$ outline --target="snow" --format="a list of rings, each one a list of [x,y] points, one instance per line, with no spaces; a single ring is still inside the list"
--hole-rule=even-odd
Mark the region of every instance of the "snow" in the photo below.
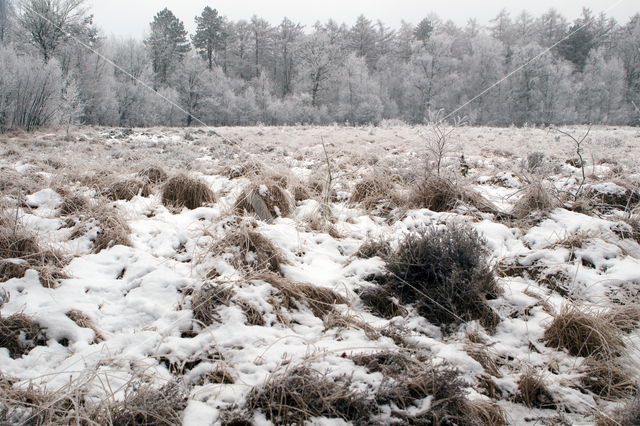
[[[184,424],[215,424],[223,411],[235,405],[241,406],[252,387],[260,385],[283,366],[306,362],[330,376],[352,375],[355,387],[377,389],[384,377],[355,366],[348,356],[385,349],[400,350],[396,342],[385,336],[372,337],[359,327],[329,328],[306,307],[282,308],[292,326],[281,325],[271,299],[276,289],[261,279],[245,276],[221,257],[213,256],[210,249],[235,223],[234,201],[249,182],[244,178],[230,180],[204,168],[237,163],[240,154],[225,146],[224,155],[195,153],[202,169],[192,171],[221,196],[214,206],[176,212],[164,208],[158,194],[113,203],[129,224],[132,247],[115,246],[96,254],[91,251],[96,228],[73,241],[58,212],[63,199],[51,178],[43,188],[28,195],[18,210],[21,221],[47,245],[60,249],[72,259],[63,271],[69,275],[56,289],[43,288],[36,270],[28,270],[23,278],[8,279],[0,288],[0,311],[3,317],[23,311],[45,327],[48,341],[23,357],[13,360],[6,349],[0,349],[0,372],[25,384],[30,380],[54,390],[89,374],[109,378],[116,387],[143,371],[162,383],[173,376],[161,359],[179,363],[202,361],[180,377],[189,387],[189,401],[183,416]],[[449,362],[460,370],[473,397],[482,397],[473,386],[485,369],[466,352],[465,331],[481,330],[490,352],[508,361],[501,369],[503,377],[494,379],[506,396],[499,404],[509,413],[511,424],[523,424],[526,417],[552,418],[554,411],[530,409],[513,402],[521,372],[530,367],[545,371],[550,362],[558,362],[562,373],[545,375],[551,393],[573,412],[567,414],[574,424],[592,424],[592,408],[608,409],[610,405],[576,389],[578,359],[544,345],[541,340],[553,314],[569,301],[606,309],[613,294],[621,297],[640,282],[640,245],[615,233],[621,217],[588,215],[557,208],[529,226],[499,220],[489,215],[476,215],[463,210],[439,213],[424,209],[395,212],[396,220],[370,213],[348,202],[355,179],[342,180],[338,198],[329,204],[340,238],[307,227],[323,207],[319,200],[300,200],[291,217],[278,217],[271,224],[258,221],[255,229],[281,250],[288,262],[280,270],[287,279],[333,290],[347,299],[350,305],[335,305],[336,313],[352,317],[380,330],[390,326],[406,331],[405,343],[412,350],[427,350],[437,362]],[[385,237],[393,247],[408,233],[456,222],[468,223],[486,240],[492,263],[511,262],[555,272],[562,271],[571,277],[567,299],[527,276],[498,278],[503,295],[489,302],[502,318],[493,335],[473,321],[448,337],[409,307],[407,316],[385,320],[363,309],[357,291],[373,284],[366,280],[384,272],[385,262],[379,257],[364,259],[354,256],[363,241]],[[471,164],[480,164],[471,186],[503,210],[509,211],[525,184],[515,171],[518,161],[502,161],[481,153],[482,146],[468,145],[475,155],[465,155]],[[201,326],[192,338],[193,313],[188,293],[211,281],[232,286],[234,298],[254,305],[263,315],[265,326],[247,325],[244,311],[235,303],[217,308],[219,320],[211,326]],[[137,146],[184,143],[178,135],[135,132],[124,141],[110,139],[108,144]],[[296,161],[294,153],[286,159],[294,176],[301,181],[317,173],[324,159],[308,157]],[[296,128],[276,132],[304,139],[299,150],[321,151],[313,128],[306,133]],[[232,374],[235,384],[198,384],[201,377],[221,366]],[[72,308],[88,315],[105,340],[96,343],[94,330],[79,327],[66,315]],[[563,172],[549,178],[559,187],[575,188],[577,180]],[[590,186],[599,193],[618,194],[625,189],[609,181]],[[382,160],[412,163],[413,151],[408,146],[401,160],[380,150]],[[21,173],[33,173],[34,164],[6,164]],[[337,425],[345,422],[317,417],[308,424]],[[410,410],[426,410],[432,401],[428,398]],[[255,424],[271,424],[261,413],[255,413]],[[493,129],[469,129],[472,133],[497,135]],[[580,247],[567,247],[567,239],[580,237]],[[630,347],[630,357],[639,360],[636,344]],[[95,382],[91,391],[97,395],[105,391]],[[265,197],[269,188],[260,184],[258,192]],[[213,267],[220,274],[214,278],[206,276]],[[640,337],[636,331],[628,340],[638,343]],[[179,157],[165,160],[179,165]],[[295,153],[295,144],[283,148]],[[608,173],[607,168],[598,168],[596,173]],[[346,135],[353,130],[335,128]],[[536,148],[535,140],[526,147]]]

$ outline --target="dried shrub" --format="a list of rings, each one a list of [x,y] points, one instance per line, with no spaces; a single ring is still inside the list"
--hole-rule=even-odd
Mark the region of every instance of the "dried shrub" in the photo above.
[[[476,208],[480,211],[490,213],[500,213],[496,206],[474,191],[465,189],[448,179],[440,177],[432,177],[416,183],[408,199],[408,208],[425,208],[437,212],[445,212],[453,210],[460,204],[464,203]]]
[[[173,425],[182,423],[181,414],[187,404],[187,395],[184,389],[175,382],[170,382],[160,388],[156,388],[148,384],[136,381],[132,381],[125,390],[124,400],[113,402],[102,409],[93,419],[99,424],[130,425]]]
[[[294,201],[287,191],[284,187],[274,183],[268,184],[252,184],[249,188],[245,189],[236,202],[235,211],[241,214],[245,213],[254,214],[262,221],[270,222],[276,217],[285,217],[290,216],[294,209]]]
[[[390,319],[399,316],[403,316],[407,315],[407,310],[400,305],[395,298],[393,293],[385,286],[375,285],[377,286],[368,287],[361,291],[359,295],[360,299],[367,309],[371,311],[374,314],[386,319]]]
[[[195,291],[192,296],[191,302],[193,313],[193,318],[205,327],[211,325],[218,320],[218,316],[216,312],[217,308],[223,305],[228,306],[234,294],[230,287],[207,283]]]
[[[148,197],[151,193],[149,185],[145,182],[139,179],[128,179],[114,182],[104,191],[104,195],[111,200],[124,200],[129,201],[134,197],[139,195],[143,197]]]
[[[619,400],[631,397],[638,391],[637,381],[633,372],[623,366],[618,362],[610,360],[604,361],[592,359],[587,359],[582,369],[583,375],[580,381],[584,387],[601,398],[609,400]]]
[[[260,233],[254,230],[252,226],[245,224],[240,224],[237,229],[232,231],[221,240],[215,243],[210,252],[215,256],[229,254],[231,258],[228,258],[229,263],[237,269],[248,271],[265,271],[280,272],[280,264],[287,264],[288,262],[283,252],[268,239]]]
[[[94,253],[98,253],[103,250],[110,248],[116,245],[131,246],[131,242],[129,238],[131,231],[127,223],[115,207],[101,206],[92,210],[91,214],[97,223],[100,229],[94,243]]]
[[[143,169],[136,174],[145,181],[151,184],[155,185],[163,183],[168,179],[168,175],[161,167],[157,166],[151,166]]]
[[[267,282],[276,289],[281,299],[280,306],[289,309],[306,307],[312,311],[315,316],[322,319],[327,315],[334,312],[334,305],[339,304],[348,304],[348,300],[343,296],[328,288],[320,287],[310,284],[293,282],[274,274],[267,273],[255,276],[253,279]]]
[[[343,420],[358,425],[368,425],[371,415],[375,415],[377,408],[365,393],[352,390],[350,386],[350,380],[346,378],[335,380],[330,379],[325,375],[304,365],[290,368],[284,371],[271,375],[262,386],[254,388],[249,394],[245,408],[250,411],[260,410],[272,423],[285,425],[302,424],[312,417],[323,417]]]
[[[435,325],[446,327],[473,320],[480,320],[482,325],[491,330],[497,325],[499,317],[487,304],[487,300],[498,296],[500,291],[496,283],[493,270],[489,265],[486,244],[482,237],[473,229],[462,225],[451,225],[445,228],[428,228],[417,233],[409,234],[394,252],[388,257],[386,268],[390,275],[388,282],[391,290],[404,303],[415,304],[419,313]]]
[[[65,196],[60,207],[60,214],[64,216],[69,216],[77,214],[88,210],[90,206],[89,200],[86,197],[78,195]]]
[[[206,183],[198,179],[192,178],[185,175],[179,175],[171,178],[162,186],[162,202],[166,207],[196,209],[206,204],[215,202],[215,196],[213,192]]]
[[[66,313],[66,315],[69,318],[77,325],[82,328],[86,328],[90,329],[94,331],[95,335],[93,343],[99,343],[104,341],[104,337],[96,327],[91,319],[87,315],[82,312],[78,310],[72,310]]]
[[[0,317],[0,347],[5,348],[9,351],[9,356],[15,359],[23,356],[36,346],[44,344],[44,337],[41,326],[26,314],[18,313],[5,318]]]
[[[528,216],[533,212],[541,212],[545,213],[550,211],[555,208],[560,206],[560,204],[556,198],[552,194],[550,189],[546,187],[540,182],[534,182],[526,188],[522,196],[518,199],[513,208],[512,213],[517,219],[522,219]]]
[[[593,313],[569,305],[562,308],[561,312],[557,314],[552,322],[546,329],[544,335],[544,340],[547,345],[554,348],[567,350],[572,355],[578,357],[592,357],[603,360],[609,360],[620,355],[625,346],[619,330],[601,315]]]
[[[555,408],[554,401],[544,382],[542,374],[533,370],[528,370],[523,373],[518,383],[518,391],[517,400],[522,403],[531,408]]]

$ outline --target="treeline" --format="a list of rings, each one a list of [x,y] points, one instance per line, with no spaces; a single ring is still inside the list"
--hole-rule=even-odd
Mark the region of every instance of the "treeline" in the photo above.
[[[572,123],[593,123],[640,125],[640,13],[622,25],[604,14],[595,16],[588,8],[572,23],[553,9],[537,18],[525,12],[513,17],[503,10],[485,27],[471,19],[464,28],[430,14],[416,26],[406,23],[395,29],[360,16],[352,27],[330,21],[307,28],[286,18],[276,26],[258,17],[233,22],[207,6],[196,19],[196,33],[188,35],[183,23],[168,9],[161,10],[151,22],[146,40],[101,38],[83,0],[25,0],[15,5],[9,0],[0,0],[0,130],[17,127],[28,129],[44,125],[77,123],[116,126],[187,125],[233,125],[314,123],[377,124],[383,120],[401,120],[408,123],[421,123],[434,110],[454,111],[517,68],[527,66],[457,112],[473,125],[542,125]],[[528,62],[550,47],[551,52]],[[95,54],[92,50],[111,60],[115,65]]]

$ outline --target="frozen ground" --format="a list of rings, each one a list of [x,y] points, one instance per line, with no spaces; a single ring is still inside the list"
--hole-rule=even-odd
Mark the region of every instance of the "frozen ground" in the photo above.
[[[84,404],[123,399],[132,380],[144,380],[157,388],[176,380],[189,398],[181,417],[185,424],[216,424],[226,415],[241,410],[252,389],[261,387],[271,374],[302,363],[332,378],[351,377],[351,388],[374,394],[386,377],[353,362],[354,356],[384,351],[427,354],[436,363],[447,361],[463,375],[467,400],[492,400],[502,408],[509,424],[593,424],[617,412],[625,398],[604,398],[582,384],[588,360],[544,344],[545,329],[567,305],[595,313],[640,302],[640,229],[634,227],[640,172],[640,129],[594,127],[584,147],[586,185],[583,190],[593,202],[589,208],[578,208],[571,198],[580,184],[582,170],[575,166],[575,149],[569,138],[545,129],[460,128],[451,139],[443,172],[461,187],[479,192],[508,218],[462,204],[442,213],[388,200],[410,197],[412,185],[424,177],[427,157],[420,128],[390,126],[383,128],[320,127],[185,129],[71,129],[70,138],[62,131],[0,135],[0,186],[6,227],[18,225],[36,236],[41,245],[63,255],[62,273],[53,285],[44,286],[41,271],[30,268],[0,284],[1,318],[24,312],[43,328],[43,341],[19,357],[0,347],[0,377],[10,378],[13,389],[34,386],[43,391],[82,389]],[[385,274],[384,259],[359,255],[361,244],[381,237],[396,247],[406,235],[425,226],[467,222],[486,239],[502,295],[488,302],[501,318],[494,332],[486,330],[473,320],[446,334],[423,318],[409,305],[403,315],[383,319],[368,309],[358,295],[371,284],[371,277]],[[226,236],[244,226],[260,234],[281,251],[282,259],[276,270],[281,278],[332,290],[346,300],[320,315],[304,302],[278,307],[279,292],[245,252],[245,268],[233,260],[240,247],[223,247]],[[216,201],[192,210],[164,207],[159,183],[125,201],[106,198],[111,185],[150,166],[160,167],[171,176],[183,171],[205,182],[216,195]],[[289,215],[276,210],[272,221],[258,220],[233,208],[244,189],[254,184],[265,197],[274,178],[296,202]],[[97,207],[117,212],[128,225],[129,245],[110,244],[96,251],[96,241],[106,223],[90,217]],[[522,217],[509,216],[515,204],[534,182],[540,182],[559,198],[553,208]],[[193,295],[209,284],[230,289],[231,295],[216,306],[211,326],[193,319]],[[394,194],[382,194],[369,205],[351,201],[357,184],[371,177],[392,182]],[[538,372],[546,388],[548,401],[524,405],[519,384],[524,374]],[[630,373],[638,372],[638,330],[623,333],[625,352],[619,361]],[[63,213],[62,204],[74,194],[88,198],[89,206]],[[474,358],[474,348],[491,357],[495,370]],[[250,419],[256,424],[270,424],[265,413],[257,409]],[[68,312],[79,311],[90,320],[91,326],[73,321]],[[390,422],[392,407],[380,408],[376,421]],[[427,410],[433,399],[426,398],[405,410]],[[459,158],[463,153],[469,166],[469,176],[460,175]],[[331,188],[315,192],[328,178],[327,156],[331,165]],[[312,417],[312,424],[344,424],[334,419]],[[539,164],[531,164],[533,151],[545,153]],[[579,137],[587,128],[564,128]],[[260,319],[251,322],[246,306]],[[25,259],[0,259],[18,265]]]

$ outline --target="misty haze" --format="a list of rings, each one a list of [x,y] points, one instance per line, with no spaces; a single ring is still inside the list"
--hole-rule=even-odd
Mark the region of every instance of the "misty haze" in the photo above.
[[[0,0],[0,425],[93,425],[638,425],[640,421],[640,16],[631,0],[566,2],[551,10],[546,0],[515,7],[507,1],[361,2],[220,2],[208,5],[193,1]]]

